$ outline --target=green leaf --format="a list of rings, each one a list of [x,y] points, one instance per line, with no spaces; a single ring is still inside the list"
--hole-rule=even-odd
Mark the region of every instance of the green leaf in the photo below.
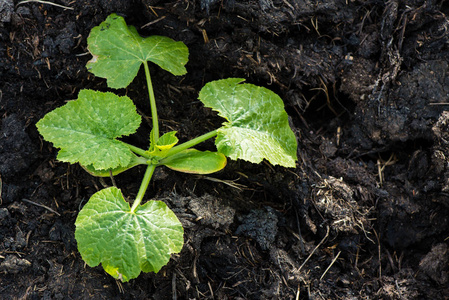
[[[166,133],[159,138],[156,144],[156,147],[161,151],[169,150],[170,149],[175,145],[177,144],[179,140],[178,139],[176,136],[177,131],[172,131]]]
[[[101,263],[105,271],[114,277],[126,282],[139,276],[140,272],[157,272],[168,263],[171,253],[177,253],[181,251],[183,244],[183,227],[173,212],[162,201],[150,201],[139,207],[132,213],[129,205],[124,199],[120,190],[112,187],[100,191],[94,194],[80,212],[75,223],[76,227],[75,236],[78,245],[78,249],[83,259],[89,266],[94,267]]]
[[[207,83],[200,92],[199,98],[206,106],[218,111],[219,115],[227,120],[219,130],[215,141],[218,151],[233,159],[243,159],[255,163],[260,163],[264,158],[274,165],[278,164],[287,167],[295,167],[297,146],[296,138],[288,123],[288,116],[284,109],[283,101],[278,95],[268,89],[250,84],[240,84],[245,80],[238,78],[230,78]]]
[[[152,132],[150,135],[150,149],[147,154],[160,157],[165,157],[168,151],[172,148],[177,144],[179,140],[176,136],[177,131],[172,131],[166,133],[159,138],[155,144]]]
[[[95,169],[92,165],[84,166],[82,166],[87,172],[93,176],[100,177],[110,177],[111,172],[113,176],[117,175],[138,165],[147,163],[147,159],[140,157],[137,156],[133,154],[133,156],[129,164],[125,167],[119,167],[111,169],[103,170],[99,170]]]
[[[83,166],[91,166],[97,170],[105,170],[128,166],[135,155],[131,151],[126,144],[116,139],[116,138],[134,133],[140,124],[141,120],[132,101],[126,96],[120,97],[112,93],[106,93],[89,90],[81,90],[76,101],[71,101],[49,113],[42,119],[36,125],[41,135],[48,141],[53,143],[55,147],[60,148],[57,158],[62,161],[73,163],[79,162]]]
[[[110,88],[126,88],[136,76],[142,63],[146,61],[150,61],[158,65],[163,69],[170,72],[175,75],[182,75],[186,73],[185,65],[188,60],[188,49],[183,42],[176,42],[168,37],[160,36],[141,37],[133,26],[127,26],[125,20],[121,17],[115,14],[111,14],[107,19],[98,26],[93,28],[87,40],[88,44],[88,49],[93,57],[87,64],[87,68],[98,77],[107,78],[107,83]]]
[[[216,172],[224,168],[227,162],[226,157],[222,153],[206,151],[204,152],[194,149],[188,149],[181,152],[168,157],[160,161],[160,165],[164,165],[171,169],[182,172],[186,173],[203,174],[208,174]]]

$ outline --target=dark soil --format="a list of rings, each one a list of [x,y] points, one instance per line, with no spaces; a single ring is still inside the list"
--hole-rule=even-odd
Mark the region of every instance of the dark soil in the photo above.
[[[449,299],[449,111],[449,4],[443,0],[366,1],[352,0],[308,1],[278,0],[56,0],[58,6],[31,1],[3,0],[0,4],[0,116],[0,299]],[[158,274],[145,274],[127,283],[116,281],[99,267],[91,268],[85,265],[77,251],[73,225],[79,211],[93,193],[112,182],[89,176],[81,167],[55,161],[57,151],[38,134],[34,124],[48,112],[74,98],[82,87],[106,91],[106,81],[87,72],[85,65],[90,58],[86,48],[86,39],[90,30],[113,12],[121,14],[144,35],[164,35],[184,42],[191,50],[187,76],[177,77],[155,67],[151,69],[162,122],[161,131],[177,130],[182,141],[219,127],[222,120],[196,100],[198,91],[206,82],[226,77],[241,77],[252,83],[268,87],[282,96],[298,141],[298,163],[296,169],[273,167],[266,163],[255,165],[241,161],[230,162],[224,171],[205,177],[186,175],[163,169],[157,173],[147,197],[161,199],[173,209],[185,227],[185,246]],[[150,116],[145,90],[144,77],[141,73],[128,89],[119,91],[135,100],[142,115]],[[131,197],[137,193],[143,170],[137,168],[114,178],[125,194]],[[148,118],[141,130],[129,139],[144,148],[152,122]],[[210,140],[201,147],[213,149]]]

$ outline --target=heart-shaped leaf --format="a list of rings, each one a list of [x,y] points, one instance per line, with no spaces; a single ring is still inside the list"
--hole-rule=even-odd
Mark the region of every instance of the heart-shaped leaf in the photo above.
[[[83,166],[91,166],[98,171],[128,166],[135,155],[131,151],[128,146],[116,138],[134,133],[140,124],[141,120],[131,99],[125,96],[121,97],[109,92],[105,93],[89,90],[81,90],[76,101],[70,101],[65,105],[56,109],[49,113],[35,125],[45,140],[53,143],[55,147],[60,148],[57,158],[62,161],[73,163],[79,162]]]
[[[159,36],[141,37],[133,26],[128,26],[123,18],[115,14],[111,14],[107,19],[98,26],[93,28],[87,40],[88,44],[88,49],[93,57],[87,64],[87,69],[98,77],[107,78],[107,85],[112,88],[126,88],[136,76],[142,63],[146,61],[150,61],[158,65],[163,69],[168,71],[175,75],[182,75],[186,73],[185,65],[188,60],[188,49],[184,43],[175,41],[167,37]]]
[[[297,146],[296,138],[288,123],[288,116],[284,109],[283,101],[278,95],[268,89],[250,84],[241,84],[245,79],[235,78],[229,78],[208,83],[201,90],[199,98],[206,106],[218,111],[219,115],[227,120],[219,130],[215,141],[218,151],[233,159],[243,159],[257,164],[264,159],[275,165],[279,164],[286,167],[295,167]]]
[[[120,190],[114,187],[110,187],[94,194],[80,212],[77,218],[75,236],[78,245],[78,249],[83,259],[89,266],[94,267],[101,263],[105,271],[114,277],[125,282],[139,276],[140,272],[157,272],[168,263],[171,253],[177,253],[181,251],[183,244],[183,227],[173,212],[162,201],[150,201],[137,208],[135,212],[131,212],[129,204],[125,201]]]

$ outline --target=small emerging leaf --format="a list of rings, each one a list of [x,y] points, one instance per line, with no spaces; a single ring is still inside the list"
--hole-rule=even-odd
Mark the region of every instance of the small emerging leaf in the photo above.
[[[220,171],[222,169],[226,166],[226,157],[222,153],[206,151],[203,152],[195,149],[188,149],[181,152],[166,158],[159,163],[162,165],[164,165],[171,169],[182,172],[186,173],[203,174],[208,174]]]
[[[219,130],[215,141],[218,151],[233,159],[243,159],[255,163],[260,163],[264,158],[274,165],[278,164],[287,167],[295,167],[297,146],[296,138],[288,123],[288,116],[284,109],[283,100],[276,94],[268,89],[250,84],[240,84],[245,80],[238,78],[230,78],[207,83],[200,92],[199,98],[206,106],[218,111],[219,115],[227,120]]]
[[[65,105],[56,109],[49,113],[35,125],[45,140],[53,143],[55,147],[60,148],[57,158],[61,161],[72,163],[78,162],[82,165],[87,166],[91,165],[95,170],[105,170],[128,166],[134,155],[127,146],[116,138],[134,133],[140,125],[141,120],[131,99],[125,96],[121,97],[109,92],[105,93],[88,90],[81,90],[77,100],[70,101]]]
[[[111,14],[107,19],[98,26],[93,28],[87,40],[88,44],[88,49],[93,57],[87,64],[87,69],[98,77],[107,78],[107,85],[112,88],[126,88],[136,76],[142,63],[146,61],[150,61],[158,65],[163,69],[170,72],[175,75],[182,75],[186,73],[185,65],[188,60],[188,49],[183,42],[176,42],[168,37],[160,36],[141,37],[133,26],[128,26],[123,18],[115,14]]]
[[[114,277],[126,282],[139,276],[140,272],[157,272],[168,263],[171,253],[178,253],[183,247],[183,227],[173,212],[162,201],[150,201],[139,207],[133,214],[129,205],[124,199],[120,190],[112,187],[100,191],[94,194],[80,212],[77,218],[75,236],[78,245],[78,249],[83,259],[89,266],[94,267],[101,263],[105,271]]]
[[[179,140],[178,139],[176,136],[177,131],[172,131],[166,133],[159,138],[156,144],[156,147],[160,150],[162,151],[166,149],[170,149],[175,145],[177,144]]]
[[[159,138],[155,144],[154,139],[152,134],[151,132],[150,139],[150,150],[147,152],[151,155],[161,157],[165,157],[165,156],[171,148],[172,148],[177,144],[179,140],[176,136],[177,131],[172,131],[166,133]]]

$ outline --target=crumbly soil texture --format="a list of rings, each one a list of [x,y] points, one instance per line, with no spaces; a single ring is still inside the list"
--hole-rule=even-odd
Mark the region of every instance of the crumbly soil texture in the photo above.
[[[449,6],[447,1],[307,0],[79,0],[31,1],[2,0],[0,6],[0,299],[449,299],[449,286]],[[256,165],[242,161],[229,161],[224,171],[206,176],[197,176],[161,169],[155,175],[145,198],[165,201],[185,226],[184,246],[159,273],[145,273],[127,283],[116,281],[100,267],[86,266],[77,250],[74,234],[76,216],[93,193],[114,183],[110,178],[100,179],[89,175],[79,166],[56,161],[57,150],[37,133],[35,123],[47,113],[76,97],[80,89],[108,90],[105,80],[89,73],[85,66],[90,57],[86,42],[89,32],[111,13],[120,14],[144,36],[162,35],[185,42],[190,52],[187,75],[176,77],[152,65],[151,70],[161,122],[161,132],[176,130],[182,142],[219,127],[223,120],[197,100],[198,92],[208,81],[231,77],[245,78],[247,82],[267,87],[282,97],[298,142],[296,169],[289,169],[264,163]],[[143,70],[128,88],[117,92],[134,100],[144,121],[139,131],[126,140],[140,147],[147,147],[151,121]],[[136,168],[115,177],[115,182],[130,202],[137,193],[144,169]],[[199,145],[202,150],[214,150],[213,140]]]

